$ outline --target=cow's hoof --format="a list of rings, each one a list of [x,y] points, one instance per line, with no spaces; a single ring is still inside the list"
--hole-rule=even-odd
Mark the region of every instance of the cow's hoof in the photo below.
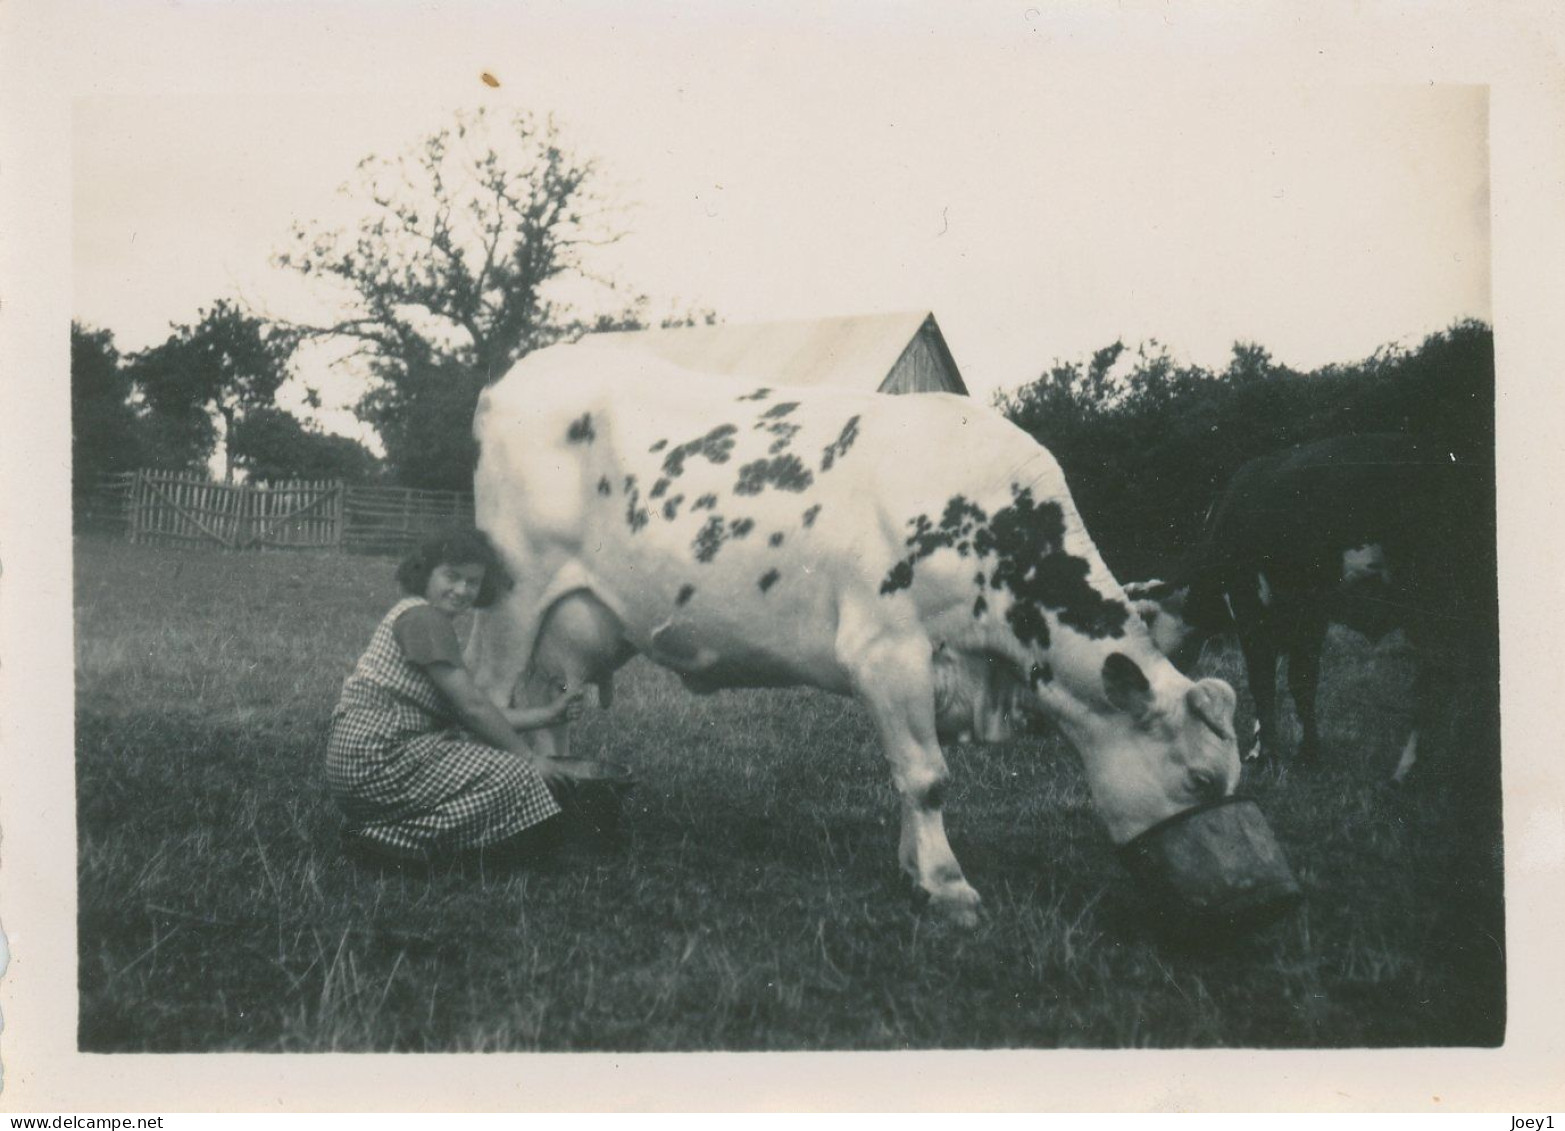
[[[930,895],[928,902],[929,910],[942,921],[964,928],[975,928],[980,922],[981,897],[972,887],[964,883],[960,886]]]

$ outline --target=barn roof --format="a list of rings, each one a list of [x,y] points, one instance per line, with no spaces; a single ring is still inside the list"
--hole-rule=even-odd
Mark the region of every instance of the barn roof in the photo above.
[[[948,371],[953,392],[968,392],[931,311],[923,311],[742,324],[721,324],[589,335],[581,343],[647,350],[662,359],[701,372],[795,385],[838,385],[879,390],[921,335]]]

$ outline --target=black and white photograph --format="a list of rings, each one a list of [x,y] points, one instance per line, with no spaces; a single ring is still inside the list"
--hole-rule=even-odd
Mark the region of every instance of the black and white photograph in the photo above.
[[[8,187],[5,596],[4,1087],[48,1105],[224,1110],[813,1108],[1475,1111],[1560,1092],[1526,1067],[1560,1052],[1558,963],[1547,940],[1565,857],[1558,742],[1538,706],[1561,691],[1547,645],[1559,591],[1548,546],[1560,400],[1527,352],[1557,335],[1558,277],[1527,282],[1558,232],[1528,221],[1558,203],[1565,152],[1506,69],[1561,78],[1550,21],[1526,4],[1490,28],[1453,5],[1248,9],[1192,5],[594,5],[72,4],[11,11],[6,56],[48,59],[9,78]],[[818,1055],[745,1058],[713,1084],[718,1053]],[[1131,1049],[1148,1071],[1133,1081],[1109,1067]]]

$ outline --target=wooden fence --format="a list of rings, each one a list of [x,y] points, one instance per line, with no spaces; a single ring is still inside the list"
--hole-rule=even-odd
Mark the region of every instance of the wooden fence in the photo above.
[[[428,534],[457,523],[473,522],[472,496],[460,492],[349,485],[337,480],[234,484],[213,482],[194,474],[142,470],[104,477],[95,501],[97,513],[111,515],[129,541],[139,544],[187,546],[206,545],[229,549],[334,547],[369,553],[398,553]]]

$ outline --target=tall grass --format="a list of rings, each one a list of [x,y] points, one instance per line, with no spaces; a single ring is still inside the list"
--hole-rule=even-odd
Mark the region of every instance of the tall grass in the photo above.
[[[1408,657],[1345,635],[1333,640],[1324,708],[1329,765],[1314,773],[1268,768],[1249,781],[1287,846],[1310,901],[1294,920],[1223,950],[1171,950],[1157,942],[1096,821],[1073,755],[1051,736],[949,751],[956,779],[946,810],[952,843],[987,907],[978,930],[953,930],[919,915],[895,865],[895,801],[867,720],[851,702],[811,692],[751,692],[692,698],[668,674],[637,660],[625,670],[612,711],[588,713],[581,746],[639,768],[623,852],[577,856],[510,874],[375,875],[342,860],[320,770],[322,731],[342,679],[395,594],[390,560],[339,556],[174,552],[83,539],[77,546],[80,1045],[89,1050],[616,1050],[1496,1044],[1504,1018],[1495,870],[1463,835],[1463,799],[1437,789],[1403,796],[1376,788],[1400,744]],[[1232,656],[1215,655],[1211,665],[1242,686]]]

